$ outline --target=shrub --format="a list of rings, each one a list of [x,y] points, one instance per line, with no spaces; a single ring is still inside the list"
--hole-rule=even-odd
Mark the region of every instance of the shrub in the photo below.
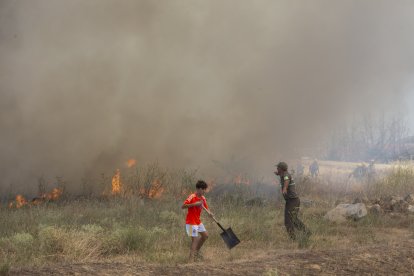
[[[379,197],[382,196],[388,196],[397,195],[404,196],[410,193],[414,193],[414,169],[412,166],[404,164],[400,164],[393,167],[389,173],[385,177],[374,182],[369,184],[367,188],[367,193],[371,196]]]
[[[10,238],[11,242],[18,248],[20,249],[24,249],[32,246],[34,239],[32,235],[28,233],[17,233]]]
[[[80,261],[93,260],[102,255],[103,251],[102,249],[103,245],[102,241],[103,237],[103,230],[100,226],[94,225],[86,225],[81,227],[81,229],[72,228],[66,229],[53,226],[42,227],[39,232],[39,241],[41,253],[46,259],[59,259]]]
[[[166,210],[165,210],[160,213],[160,220],[164,222],[165,223],[172,225],[172,224],[176,224],[180,222],[180,217],[174,212]]]
[[[149,250],[153,246],[156,239],[167,232],[157,227],[150,229],[145,229],[142,227],[121,227],[116,229],[109,235],[104,243],[105,252],[119,253],[123,253],[131,251],[135,251],[142,252]]]
[[[51,256],[55,256],[64,252],[64,245],[66,237],[66,233],[62,229],[52,226],[41,226],[39,232],[38,236],[39,242],[39,248],[44,255]]]
[[[83,225],[81,228],[81,230],[87,233],[96,234],[103,233],[104,229],[100,226],[95,224],[86,224],[88,225]]]

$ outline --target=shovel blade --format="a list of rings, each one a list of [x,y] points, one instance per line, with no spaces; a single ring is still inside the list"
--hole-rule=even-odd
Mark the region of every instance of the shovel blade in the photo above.
[[[225,243],[229,249],[231,249],[236,246],[236,245],[240,243],[240,241],[234,233],[231,228],[228,228],[220,234]]]

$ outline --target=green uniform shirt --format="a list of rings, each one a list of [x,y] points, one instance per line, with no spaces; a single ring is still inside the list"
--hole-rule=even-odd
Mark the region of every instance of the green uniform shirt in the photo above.
[[[295,183],[292,177],[288,172],[284,172],[284,173],[280,175],[280,181],[281,187],[283,190],[285,180],[289,180],[289,182],[286,195],[283,195],[285,199],[285,200],[290,199],[294,199],[298,198],[298,196],[296,192],[296,188]]]

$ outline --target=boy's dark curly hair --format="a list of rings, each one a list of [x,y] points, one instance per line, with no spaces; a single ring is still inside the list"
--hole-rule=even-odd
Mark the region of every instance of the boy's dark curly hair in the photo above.
[[[206,182],[202,180],[198,180],[196,184],[196,188],[198,189],[202,188],[200,189],[206,190],[208,186]]]

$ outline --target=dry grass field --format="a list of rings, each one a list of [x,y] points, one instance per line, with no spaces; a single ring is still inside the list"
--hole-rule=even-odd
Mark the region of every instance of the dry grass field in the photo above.
[[[187,263],[189,241],[184,232],[185,211],[180,209],[183,200],[198,178],[197,173],[185,171],[169,172],[153,167],[131,173],[127,176],[111,178],[108,184],[113,190],[101,196],[74,198],[64,195],[58,200],[35,205],[27,204],[19,208],[4,206],[0,207],[0,275],[112,275],[116,273],[124,275],[261,275],[391,275],[414,274],[414,215],[410,213],[384,213],[380,215],[370,214],[358,221],[351,220],[338,224],[327,221],[322,217],[339,202],[350,202],[357,197],[372,198],[391,195],[403,196],[414,192],[414,172],[411,164],[376,165],[378,173],[375,179],[349,179],[348,175],[357,164],[320,161],[320,175],[314,179],[306,175],[297,180],[302,202],[301,217],[313,233],[309,241],[301,240],[296,243],[289,240],[283,224],[283,203],[277,193],[278,187],[273,183],[218,183],[206,197],[218,220],[226,227],[231,227],[242,242],[229,252],[219,235],[221,231],[206,215],[202,217],[210,236],[203,249],[204,261],[195,263]],[[121,180],[118,192],[113,192],[117,182],[113,180]],[[276,192],[261,192],[270,189]]]

